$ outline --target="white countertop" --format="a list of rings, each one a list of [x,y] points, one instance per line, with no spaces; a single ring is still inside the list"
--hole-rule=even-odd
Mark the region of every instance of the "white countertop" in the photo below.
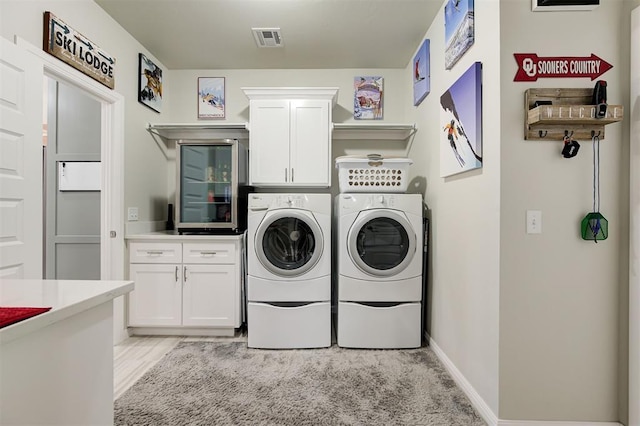
[[[228,240],[235,241],[243,238],[244,234],[180,234],[175,231],[158,231],[153,232],[134,234],[129,234],[125,236],[125,239],[130,240],[183,240],[187,241],[198,240],[214,240],[221,241]]]
[[[133,281],[66,280],[39,280],[35,279],[21,280],[0,280],[0,307],[53,307],[50,311],[13,324],[0,329],[0,344],[3,344],[86,310],[110,301],[133,290],[134,286]]]

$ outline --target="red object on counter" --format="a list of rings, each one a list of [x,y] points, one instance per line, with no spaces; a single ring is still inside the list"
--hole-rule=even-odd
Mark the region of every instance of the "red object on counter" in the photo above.
[[[51,307],[0,307],[0,328],[10,325],[15,323],[32,317],[46,312],[52,309]]]

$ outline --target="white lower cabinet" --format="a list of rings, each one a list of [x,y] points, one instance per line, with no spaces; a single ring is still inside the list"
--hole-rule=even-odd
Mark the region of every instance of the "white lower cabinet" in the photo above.
[[[216,334],[215,329],[231,332],[241,326],[241,239],[226,241],[188,242],[175,243],[151,242],[130,242],[130,259],[129,278],[135,282],[135,289],[129,295],[128,310],[129,314],[128,323],[134,334],[164,334],[171,330],[185,334],[190,330],[210,329],[211,333],[199,334]]]

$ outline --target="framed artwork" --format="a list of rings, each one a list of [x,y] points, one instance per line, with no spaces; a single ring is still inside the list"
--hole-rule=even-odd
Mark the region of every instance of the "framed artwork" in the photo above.
[[[445,69],[450,70],[474,43],[474,0],[446,0],[445,11]]]
[[[157,112],[161,112],[162,106],[162,69],[157,66],[153,61],[146,57],[143,53],[139,53],[139,58],[138,101]]]
[[[482,62],[475,62],[440,98],[441,109],[440,116],[440,176],[444,177],[482,167]]]
[[[225,118],[225,77],[198,77],[198,119],[208,119]]]
[[[375,76],[368,76],[364,77],[354,77],[354,119],[363,120],[374,120],[383,118],[383,77]]]
[[[414,57],[412,70],[413,74],[413,94],[414,106],[418,106],[422,101],[430,92],[430,40],[426,39],[423,42],[420,48]]]

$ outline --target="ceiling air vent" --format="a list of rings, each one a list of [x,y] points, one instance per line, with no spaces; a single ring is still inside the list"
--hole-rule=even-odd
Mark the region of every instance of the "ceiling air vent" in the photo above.
[[[283,43],[280,31],[280,28],[252,28],[253,35],[255,40],[258,47],[282,47]]]

